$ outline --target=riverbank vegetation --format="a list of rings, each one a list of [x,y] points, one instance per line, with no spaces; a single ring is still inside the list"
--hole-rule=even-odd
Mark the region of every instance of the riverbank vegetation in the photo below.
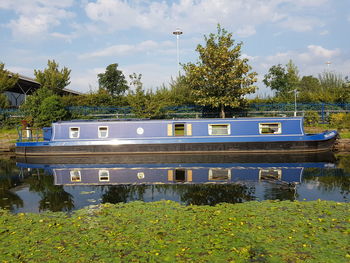
[[[125,204],[105,204],[80,210],[72,214],[56,213],[32,214],[12,214],[2,209],[0,220],[0,261],[6,262],[207,262],[348,262],[350,258],[350,245],[349,231],[350,227],[349,214],[350,205],[346,203],[338,203],[329,201],[295,202],[284,201],[280,202],[250,202],[242,204],[221,204],[213,207],[207,206],[183,206],[171,201],[148,203],[136,202]]]

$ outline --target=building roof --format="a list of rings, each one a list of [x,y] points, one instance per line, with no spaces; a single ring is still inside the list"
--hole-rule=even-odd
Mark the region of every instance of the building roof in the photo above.
[[[41,87],[40,83],[31,78],[22,75],[18,75],[19,78],[17,84],[12,88],[6,91],[10,92],[14,92],[16,93],[29,95],[33,93],[38,89]],[[82,95],[82,93],[70,89],[64,88],[62,91],[63,95]],[[11,77],[12,73],[10,76]]]

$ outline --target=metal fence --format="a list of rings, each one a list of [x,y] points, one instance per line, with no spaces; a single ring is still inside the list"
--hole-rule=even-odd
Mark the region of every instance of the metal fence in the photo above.
[[[343,112],[350,113],[350,103],[298,103],[296,109],[294,103],[277,103],[275,104],[250,104],[244,109],[235,109],[227,108],[228,117],[232,117],[247,116],[251,117],[262,116],[293,116],[296,110],[297,116],[304,116],[306,112],[312,111],[318,113],[322,122],[327,122],[330,114]],[[73,106],[65,108],[71,113],[72,118],[132,118],[136,117],[131,107],[103,107],[81,106]],[[219,110],[208,107],[205,107],[193,105],[187,105],[189,106],[167,107],[161,109],[158,118],[198,118],[219,117]],[[24,115],[20,109],[0,109],[0,115],[4,117],[23,117]]]

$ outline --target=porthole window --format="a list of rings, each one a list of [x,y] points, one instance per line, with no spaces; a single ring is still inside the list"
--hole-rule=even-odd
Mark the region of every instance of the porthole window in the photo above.
[[[99,126],[98,129],[98,137],[101,138],[107,138],[108,136],[108,127],[106,126]]]
[[[70,173],[71,182],[81,182],[81,174],[80,170],[71,170]]]
[[[282,130],[281,123],[259,123],[259,133],[262,134],[281,134],[282,132]]]
[[[144,129],[142,127],[138,127],[140,128],[137,128],[137,133],[138,135],[142,135],[144,133]]]
[[[107,170],[99,170],[99,181],[102,182],[108,182],[109,180],[109,171]]]
[[[69,138],[79,138],[80,136],[80,128],[78,127],[70,127],[69,130]]]
[[[228,124],[209,124],[208,129],[209,136],[210,135],[229,135],[230,133],[230,125]]]

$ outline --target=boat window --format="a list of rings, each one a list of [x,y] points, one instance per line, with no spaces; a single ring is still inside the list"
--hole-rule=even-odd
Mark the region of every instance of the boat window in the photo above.
[[[262,180],[280,180],[282,176],[282,170],[280,169],[260,169],[259,172],[259,179]]]
[[[229,169],[221,169],[217,168],[217,169],[214,168],[209,170],[209,180],[215,181],[218,180],[230,180],[231,178],[231,170]]]
[[[101,138],[107,138],[108,136],[108,127],[106,126],[99,126],[98,129],[98,137]]]
[[[181,123],[177,123],[175,124],[174,125],[174,132],[175,136],[185,136],[185,124]]]
[[[79,138],[80,136],[80,128],[78,127],[70,127],[69,138]]]
[[[259,123],[259,130],[260,134],[281,134],[281,123]]]
[[[230,125],[228,124],[209,124],[208,131],[210,136],[211,135],[229,135],[230,133]]]
[[[80,182],[81,180],[81,174],[80,170],[71,170],[70,172],[71,182]]]
[[[175,172],[175,178],[174,178],[176,182],[185,182],[186,180],[186,171],[182,169],[176,169]]]
[[[109,171],[107,170],[99,170],[99,181],[102,182],[108,182],[109,180]]]

